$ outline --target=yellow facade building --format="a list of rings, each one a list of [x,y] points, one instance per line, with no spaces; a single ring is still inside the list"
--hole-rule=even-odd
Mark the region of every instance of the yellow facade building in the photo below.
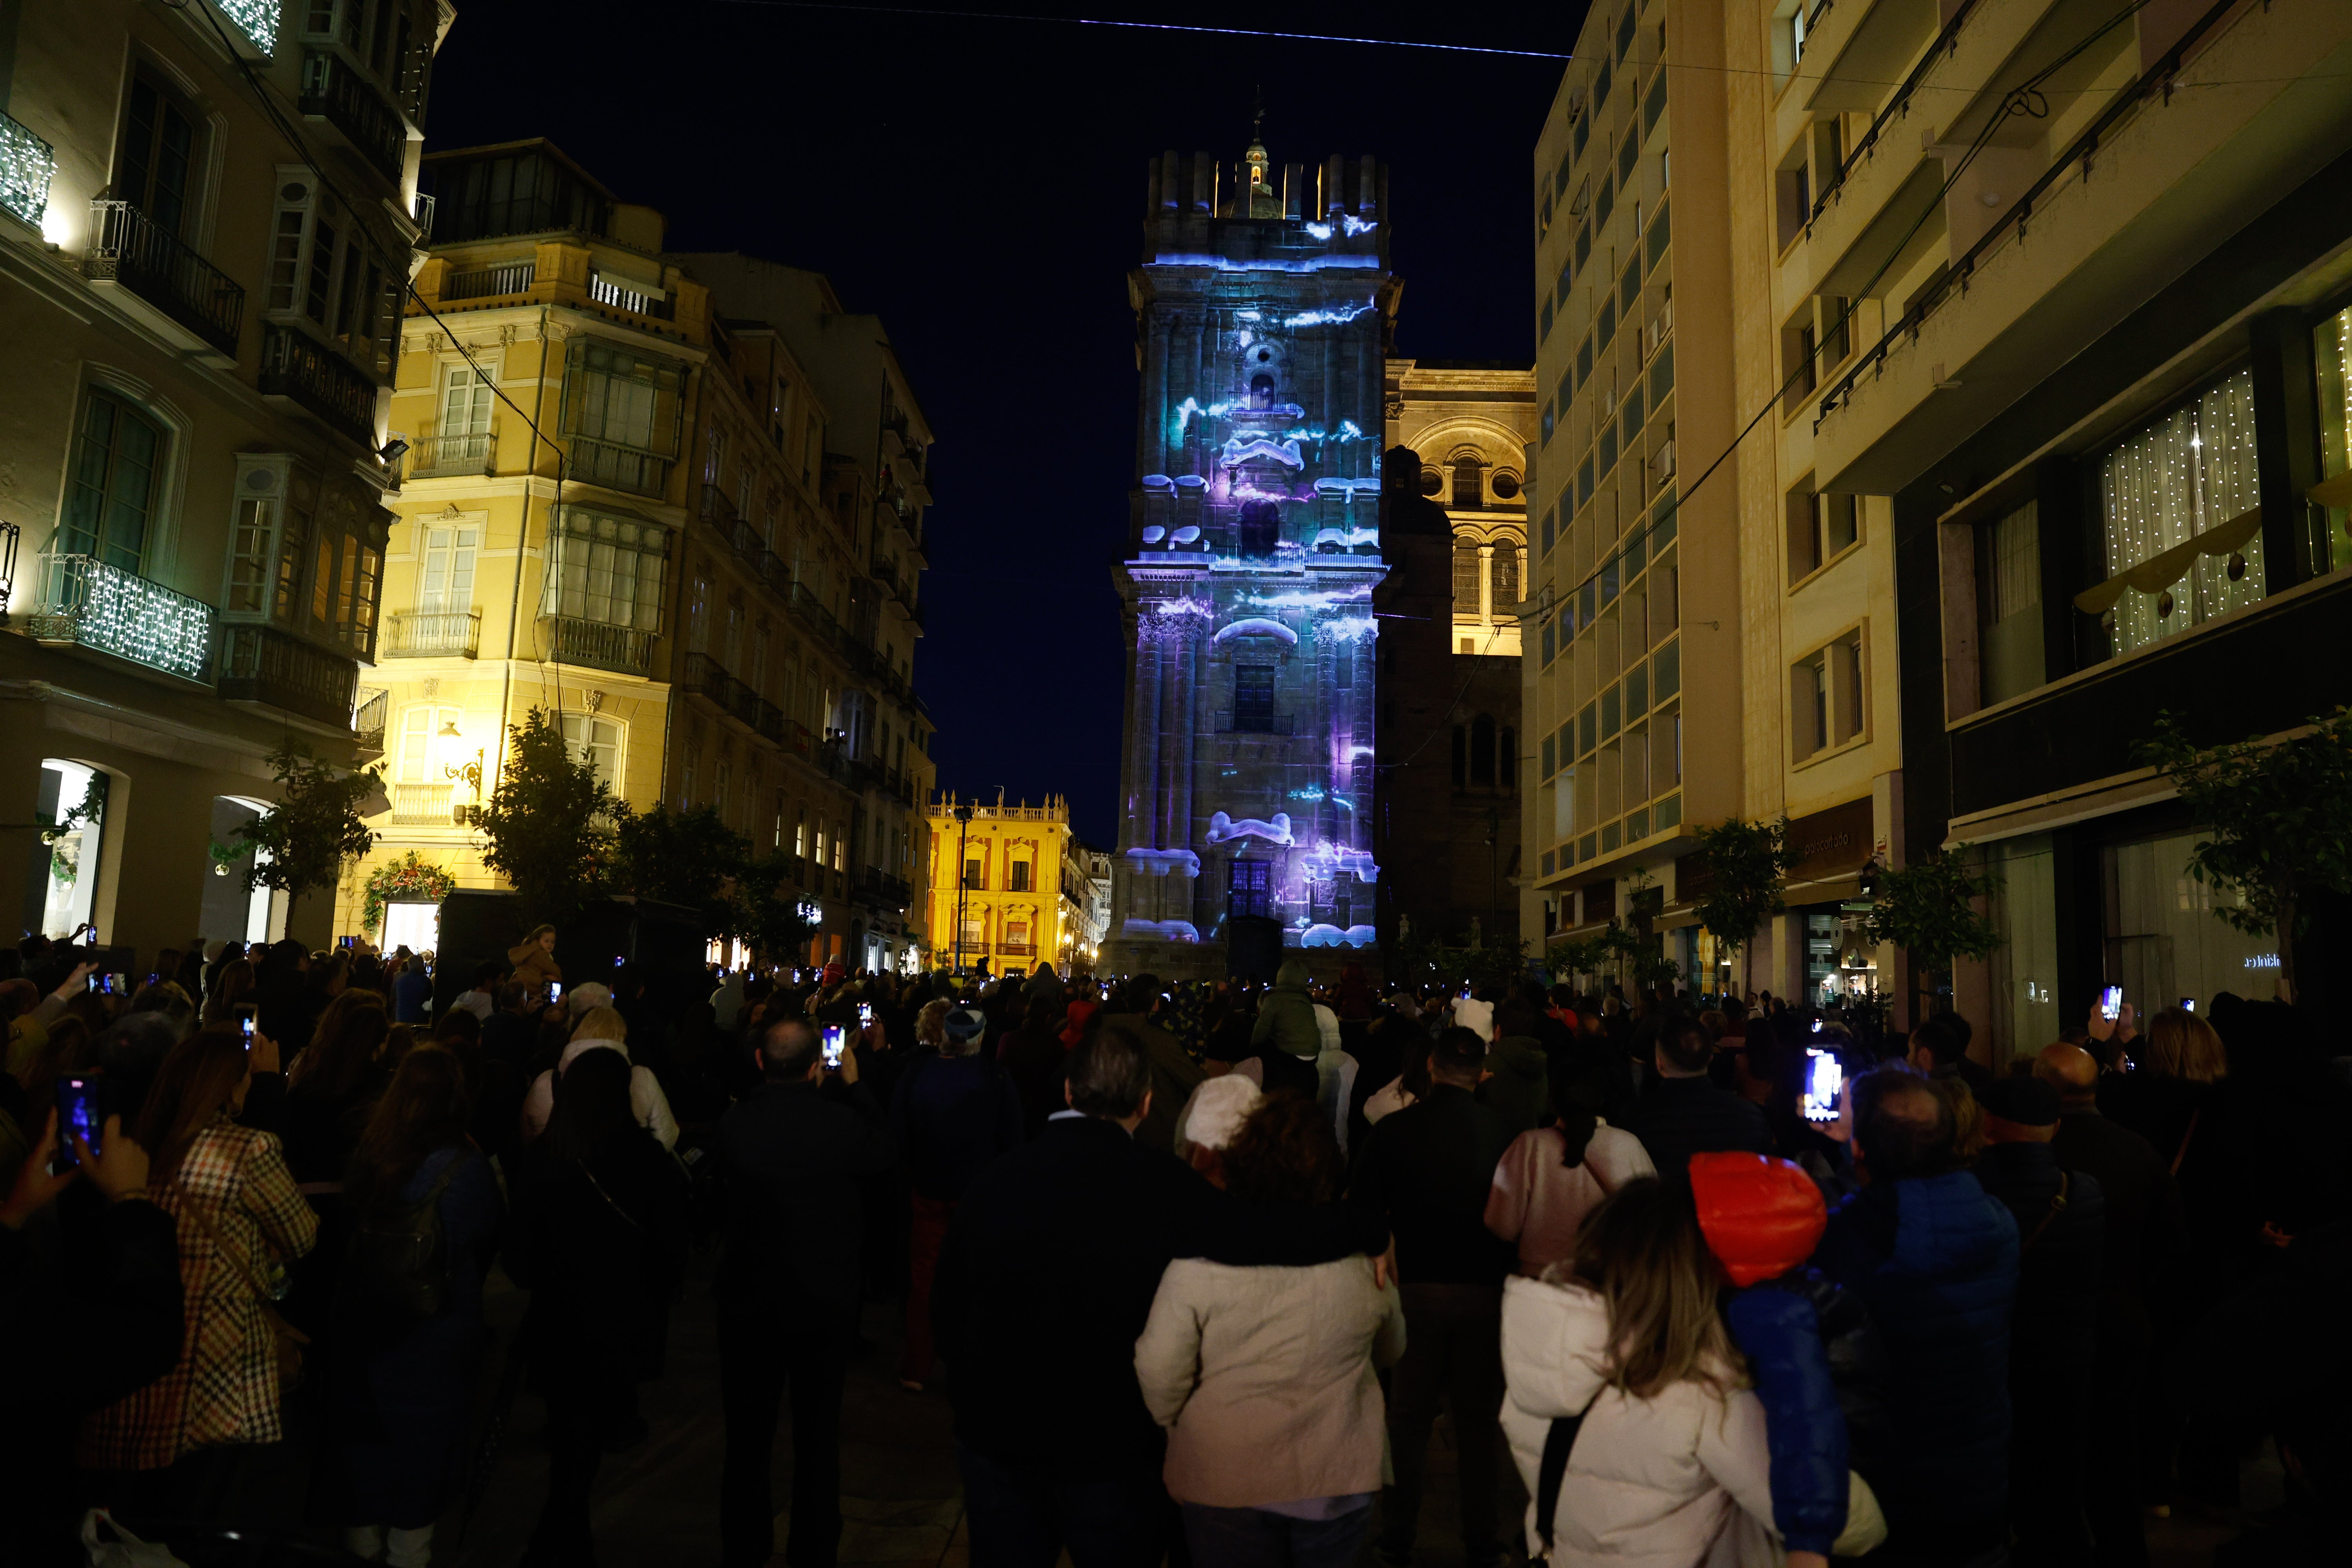
[[[929,879],[933,964],[970,970],[984,956],[998,973],[1024,973],[1041,962],[1051,962],[1061,973],[1089,970],[1096,960],[1104,923],[1097,907],[1097,872],[1105,869],[1100,853],[1089,851],[1072,833],[1066,799],[1055,795],[1041,805],[964,803],[949,795],[932,798],[927,815],[933,857]]]
[[[929,722],[911,689],[929,433],[877,323],[831,332],[839,307],[818,275],[769,268],[798,284],[737,315],[665,245],[662,215],[620,200],[550,143],[539,141],[440,153],[427,161],[435,230],[402,336],[390,426],[408,446],[383,571],[383,625],[365,710],[380,726],[390,797],[381,844],[343,879],[337,929],[359,931],[370,878],[415,852],[467,886],[496,886],[466,819],[500,773],[513,726],[535,708],[551,714],[569,743],[633,809],[711,807],[760,852],[786,855],[816,931],[805,957],[877,968],[911,965],[922,942],[912,885],[922,858],[918,791],[929,793]],[[432,941],[430,905],[393,900],[373,940],[423,946]]]

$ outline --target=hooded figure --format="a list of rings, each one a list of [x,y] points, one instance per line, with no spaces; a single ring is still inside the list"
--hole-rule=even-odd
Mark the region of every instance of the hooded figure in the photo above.
[[[1286,958],[1277,972],[1276,984],[1262,1003],[1251,1040],[1254,1047],[1271,1045],[1285,1054],[1311,1060],[1318,1056],[1321,1047],[1321,1035],[1309,993],[1307,966],[1302,959],[1294,956]]]
[[[745,979],[741,972],[730,971],[708,1000],[713,1010],[715,1025],[719,1030],[732,1032],[737,1017],[745,1003]]]
[[[1793,1163],[1753,1153],[1725,1152],[1692,1155],[1689,1175],[1702,1236],[1733,1289],[1725,1300],[1726,1321],[1750,1370],[1766,1415],[1774,1522],[1788,1550],[1829,1553],[1849,1525],[1849,1504],[1867,1490],[1851,1472],[1853,1418],[1868,1433],[1882,1374],[1881,1358],[1866,1311],[1856,1299],[1804,1265],[1826,1228],[1826,1206],[1818,1186]],[[1847,1555],[1867,1548],[1849,1540]],[[1874,1516],[1874,1502],[1854,1511]]]

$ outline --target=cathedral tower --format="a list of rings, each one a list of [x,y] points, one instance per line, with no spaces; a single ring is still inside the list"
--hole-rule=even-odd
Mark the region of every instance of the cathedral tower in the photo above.
[[[1376,628],[1370,592],[1385,574],[1379,528],[1385,356],[1400,284],[1388,268],[1387,173],[1371,156],[1275,166],[1258,143],[1236,164],[1170,151],[1150,165],[1141,264],[1129,274],[1141,381],[1137,471],[1125,561],[1117,572],[1130,647],[1122,772],[1122,818],[1105,972],[1182,976],[1226,973],[1229,944],[1360,950],[1373,943],[1378,871],[1373,857]]]

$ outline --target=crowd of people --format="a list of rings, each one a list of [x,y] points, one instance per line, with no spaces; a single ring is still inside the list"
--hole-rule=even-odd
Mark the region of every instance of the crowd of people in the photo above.
[[[428,955],[214,943],[159,954],[143,984],[93,984],[84,950],[27,941],[0,994],[9,1046],[0,1092],[0,1309],[18,1352],[0,1561],[73,1563],[92,1509],[131,1529],[245,1526],[246,1474],[268,1447],[297,1440],[310,1457],[300,1520],[362,1560],[420,1566],[469,1481],[472,1436],[497,1364],[482,1299],[494,1268],[530,1295],[510,1367],[545,1399],[548,1481],[526,1562],[573,1568],[597,1560],[589,1506],[603,1458],[645,1440],[640,1387],[663,1376],[670,1314],[698,1252],[712,1252],[726,1458],[716,1482],[724,1563],[830,1564],[839,1543],[842,1397],[869,1305],[904,1313],[898,1381],[950,1402],[974,1563],[1328,1565],[1413,1561],[1439,1415],[1451,1419],[1460,1551],[1467,1563],[1980,1565],[2145,1564],[2147,1520],[2166,1508],[2235,1509],[2247,1460],[2275,1466],[2284,1491],[2216,1561],[2328,1561],[2352,1472],[2340,1412],[2352,1368],[2330,1317],[2352,1265],[2351,1079],[2292,1006],[2227,997],[2138,1019],[2127,1005],[1996,1069],[1956,1014],[1866,1041],[1803,1005],[1540,985],[1381,988],[1354,963],[1323,986],[1294,955],[1270,984],[801,971],[712,974],[708,994],[625,963],[569,984],[544,926],[499,959],[437,977]],[[788,1540],[776,1540],[772,1447],[787,1414],[793,1439]],[[1529,1499],[1524,1520],[1503,1519],[1507,1463]]]

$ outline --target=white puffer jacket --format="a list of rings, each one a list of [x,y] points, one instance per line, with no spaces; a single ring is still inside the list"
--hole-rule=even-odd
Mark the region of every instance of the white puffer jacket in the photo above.
[[[1591,1403],[1564,1475],[1554,1525],[1553,1568],[1766,1568],[1775,1561],[1765,1415],[1755,1394],[1742,1390],[1722,1397],[1698,1383],[1684,1382],[1647,1400],[1603,1385],[1608,1325],[1601,1298],[1587,1289],[1514,1277],[1505,1282],[1500,1347],[1508,1389],[1501,1423],[1530,1499],[1537,1496],[1543,1445],[1554,1417],[1574,1415]],[[1531,1500],[1528,1523],[1529,1558],[1541,1549]]]

